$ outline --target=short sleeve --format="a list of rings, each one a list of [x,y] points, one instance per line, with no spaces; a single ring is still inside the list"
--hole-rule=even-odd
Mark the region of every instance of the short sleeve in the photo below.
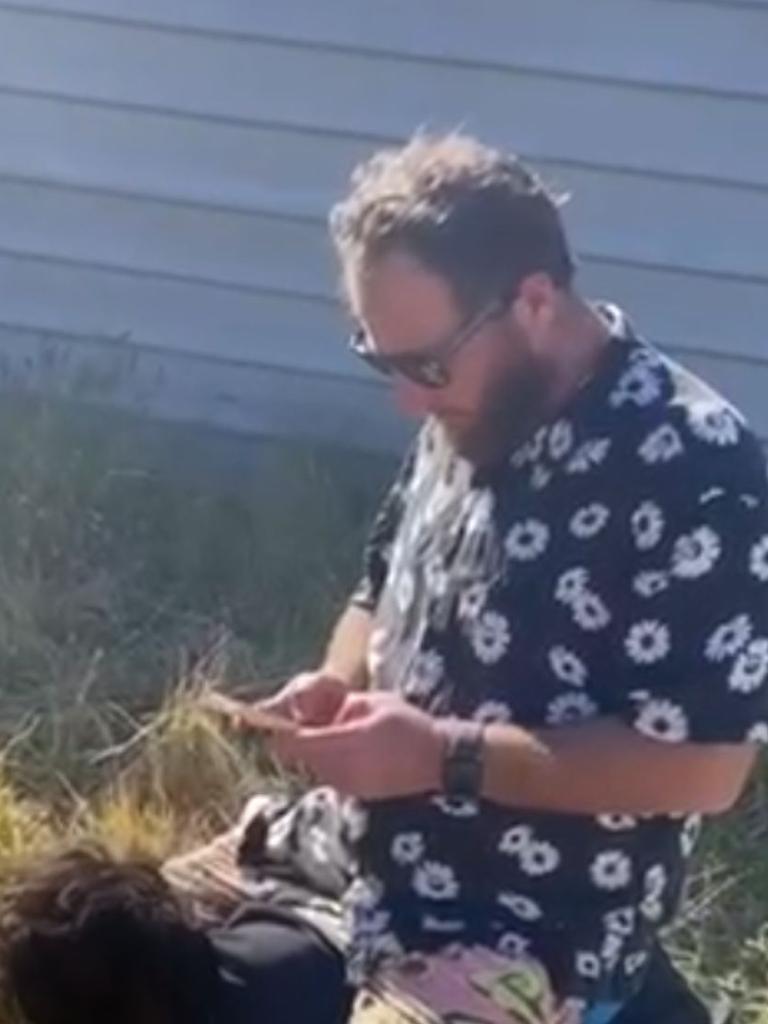
[[[414,456],[411,452],[403,463],[393,483],[390,487],[375,517],[364,548],[362,572],[350,599],[350,604],[367,611],[374,611],[378,603],[387,575],[391,548],[400,524],[406,499],[406,494],[414,463]]]
[[[617,716],[646,736],[663,741],[715,743],[768,742],[768,504],[765,469],[761,456],[748,462],[748,474],[737,464],[732,482],[698,486],[684,509],[671,508],[661,493],[638,501],[630,511],[627,570],[614,595],[610,661],[607,671],[605,702]]]

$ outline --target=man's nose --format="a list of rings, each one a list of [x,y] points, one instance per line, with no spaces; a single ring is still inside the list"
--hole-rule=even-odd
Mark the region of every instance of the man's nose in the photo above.
[[[422,387],[407,378],[395,375],[393,387],[395,402],[398,409],[402,414],[411,417],[423,417],[433,412],[432,406],[434,397],[431,389]]]

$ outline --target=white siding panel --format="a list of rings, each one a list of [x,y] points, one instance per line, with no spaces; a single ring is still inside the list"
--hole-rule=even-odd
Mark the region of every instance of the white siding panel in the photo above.
[[[257,208],[269,203],[278,211],[317,216],[324,212],[331,197],[342,192],[352,166],[372,151],[371,140],[254,124],[240,124],[62,100],[52,97],[0,92],[0,117],[5,145],[0,146],[0,173],[51,181],[232,207]]]
[[[291,42],[400,54],[412,57],[543,70],[559,74],[599,76],[672,86],[766,94],[765,53],[768,46],[768,22],[763,11],[730,5],[689,8],[647,0],[581,0],[577,3],[550,0],[522,3],[511,0],[420,0],[416,9],[412,0],[320,0],[290,0],[278,4],[246,0],[43,0],[29,0],[7,6],[85,14],[165,26],[231,34],[241,33]]]
[[[506,0],[322,0],[270,4],[241,0],[0,0],[0,360],[3,379],[38,386],[52,365],[64,385],[98,401],[100,385],[117,380],[111,400],[158,415],[209,422],[229,429],[311,435],[377,446],[401,439],[381,389],[344,350],[344,320],[333,301],[335,269],[323,225],[328,206],[342,191],[352,165],[384,142],[397,141],[419,126],[441,129],[460,125],[527,158],[574,197],[565,214],[582,261],[585,292],[622,303],[644,334],[675,352],[746,411],[762,435],[768,438],[768,262],[768,4],[667,0],[540,0],[530,5]]]
[[[587,295],[620,303],[637,324],[638,329],[663,346],[673,345],[686,349],[768,360],[768,344],[766,340],[765,316],[768,311],[768,288],[764,284],[729,280],[723,278],[670,273],[660,269],[604,263],[584,265],[582,283]]]
[[[272,213],[248,214],[219,208],[167,203],[119,195],[38,186],[0,179],[0,248],[30,254],[43,254],[69,261],[104,264],[148,274],[170,275],[257,290],[276,290],[332,299],[333,295],[333,264],[325,226],[319,221],[275,217]]]
[[[330,205],[340,194],[352,164],[370,151],[370,146],[351,139],[254,128],[201,127],[198,123],[142,114],[105,111],[15,97],[0,97],[0,121],[7,117],[6,145],[0,149],[0,173],[33,178],[31,196],[17,195],[22,220],[21,208],[38,201],[50,211],[48,233],[52,245],[58,245],[57,205],[65,221],[70,206],[94,204],[92,231],[109,231],[110,216],[121,217],[118,199],[111,210],[102,196],[87,197],[85,189],[143,194],[156,198],[230,208],[233,217],[238,210],[313,218],[322,223]],[[564,212],[579,248],[596,256],[768,279],[765,246],[768,230],[768,191],[548,163],[538,165],[548,180],[574,197]],[[141,231],[147,248],[154,248],[164,214],[157,209],[143,217],[137,205],[135,235]],[[45,198],[45,178],[83,188],[80,200],[61,192]],[[325,258],[314,244],[311,255],[320,269]],[[82,147],[73,140],[82,138],[92,143]],[[0,219],[0,245],[6,228]],[[249,230],[246,218],[242,230]]]
[[[220,360],[104,344],[103,339],[58,335],[52,336],[0,325],[0,390],[19,389],[52,392],[81,400],[138,411],[148,416],[211,426],[240,433],[307,439],[390,451],[404,446],[409,429],[394,416],[385,390],[369,382],[261,366],[240,366]]]
[[[102,266],[27,258],[0,252],[0,277],[4,285],[3,320],[28,327],[113,337],[157,348],[343,374],[366,373],[346,352],[343,342],[348,327],[333,303],[286,292],[282,294],[164,276],[156,272],[140,273]],[[735,335],[733,311],[744,305],[757,324],[765,324],[768,289],[716,280],[707,281],[609,265],[584,267],[584,284],[588,295],[619,302],[628,310],[641,331],[658,344],[692,352],[742,354],[742,358],[765,359],[764,337],[756,331],[748,339],[752,351],[745,351],[744,336]]]
[[[0,9],[0,85],[207,115],[399,137],[420,124],[439,128],[462,125],[482,135],[550,160],[560,158],[664,171],[768,185],[768,134],[765,130],[765,104],[759,101],[569,80],[494,69],[455,67],[263,43],[189,35],[104,23],[28,15]],[[46,61],[37,60],[41,38],[45,39]]]
[[[277,295],[170,279],[152,273],[138,274],[92,266],[22,258],[0,253],[0,280],[4,289],[0,322],[44,331],[108,337],[157,349],[240,360],[312,372],[367,375],[365,369],[346,352],[344,340],[348,328],[333,305],[288,294]]]
[[[216,327],[216,317],[231,305],[241,304],[241,317],[253,316],[261,332],[268,323],[272,332],[279,329],[280,317],[296,298],[296,306],[284,325],[290,337],[316,333],[312,325],[317,317],[321,335],[332,321],[335,334],[343,328],[331,307],[335,286],[335,271],[322,222],[152,202],[116,196],[38,187],[0,180],[0,250],[12,267],[11,254],[49,257],[65,264],[23,260],[15,270],[26,279],[42,278],[105,272],[105,282],[125,281],[132,297],[100,306],[114,285],[93,287],[93,298],[64,290],[48,303],[50,312],[39,311],[39,297],[32,283],[11,296],[17,322],[32,324],[37,316],[62,316],[58,303],[64,299],[72,308],[67,314],[68,329],[78,330],[77,318],[90,316],[95,302],[100,304],[98,333],[134,333],[139,341],[161,345],[164,331],[168,331],[168,347],[205,352],[206,330],[224,334],[215,344],[237,358],[265,358],[255,352],[251,329],[232,333]],[[761,281],[673,272],[666,268],[616,262],[605,258],[583,260],[583,284],[590,294],[620,301],[637,318],[639,326],[658,342],[695,350],[726,351],[757,359],[766,356],[765,325],[768,321],[768,285]],[[193,302],[210,311],[198,314],[188,333],[182,327],[190,308],[185,303],[173,317],[173,297],[179,287],[198,292]],[[164,282],[160,299],[145,312],[130,311],[136,288],[153,289],[153,275]],[[275,309],[258,312],[266,293]],[[165,311],[154,330],[147,318],[159,317]],[[148,296],[140,300],[142,307],[155,301]],[[85,332],[96,330],[90,321]]]

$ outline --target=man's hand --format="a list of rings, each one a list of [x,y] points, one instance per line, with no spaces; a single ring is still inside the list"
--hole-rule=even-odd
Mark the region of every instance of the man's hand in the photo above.
[[[319,783],[330,785],[343,793],[368,800],[380,800],[425,793],[439,790],[444,740],[438,721],[409,704],[397,695],[382,693],[349,693],[333,723],[321,728],[303,728],[290,735],[275,737],[273,745],[276,754],[284,760],[303,763]]]
[[[302,726],[321,726],[330,725],[336,718],[349,694],[349,687],[338,677],[322,670],[300,673],[286,683],[278,693],[269,699],[257,702],[256,707],[262,710],[285,717]]]

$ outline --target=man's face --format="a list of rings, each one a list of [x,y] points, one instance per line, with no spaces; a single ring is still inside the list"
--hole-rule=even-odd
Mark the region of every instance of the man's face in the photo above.
[[[398,406],[406,415],[434,418],[442,425],[450,442],[460,454],[474,462],[483,463],[511,449],[544,403],[549,374],[528,333],[519,323],[516,311],[522,298],[501,309],[500,314],[482,323],[449,361],[450,381],[444,388],[424,387],[401,375],[393,374],[393,388]],[[455,334],[466,322],[466,313],[460,309],[447,282],[407,254],[394,253],[382,258],[362,276],[348,283],[354,313],[361,322],[377,352],[386,356],[418,353]]]

